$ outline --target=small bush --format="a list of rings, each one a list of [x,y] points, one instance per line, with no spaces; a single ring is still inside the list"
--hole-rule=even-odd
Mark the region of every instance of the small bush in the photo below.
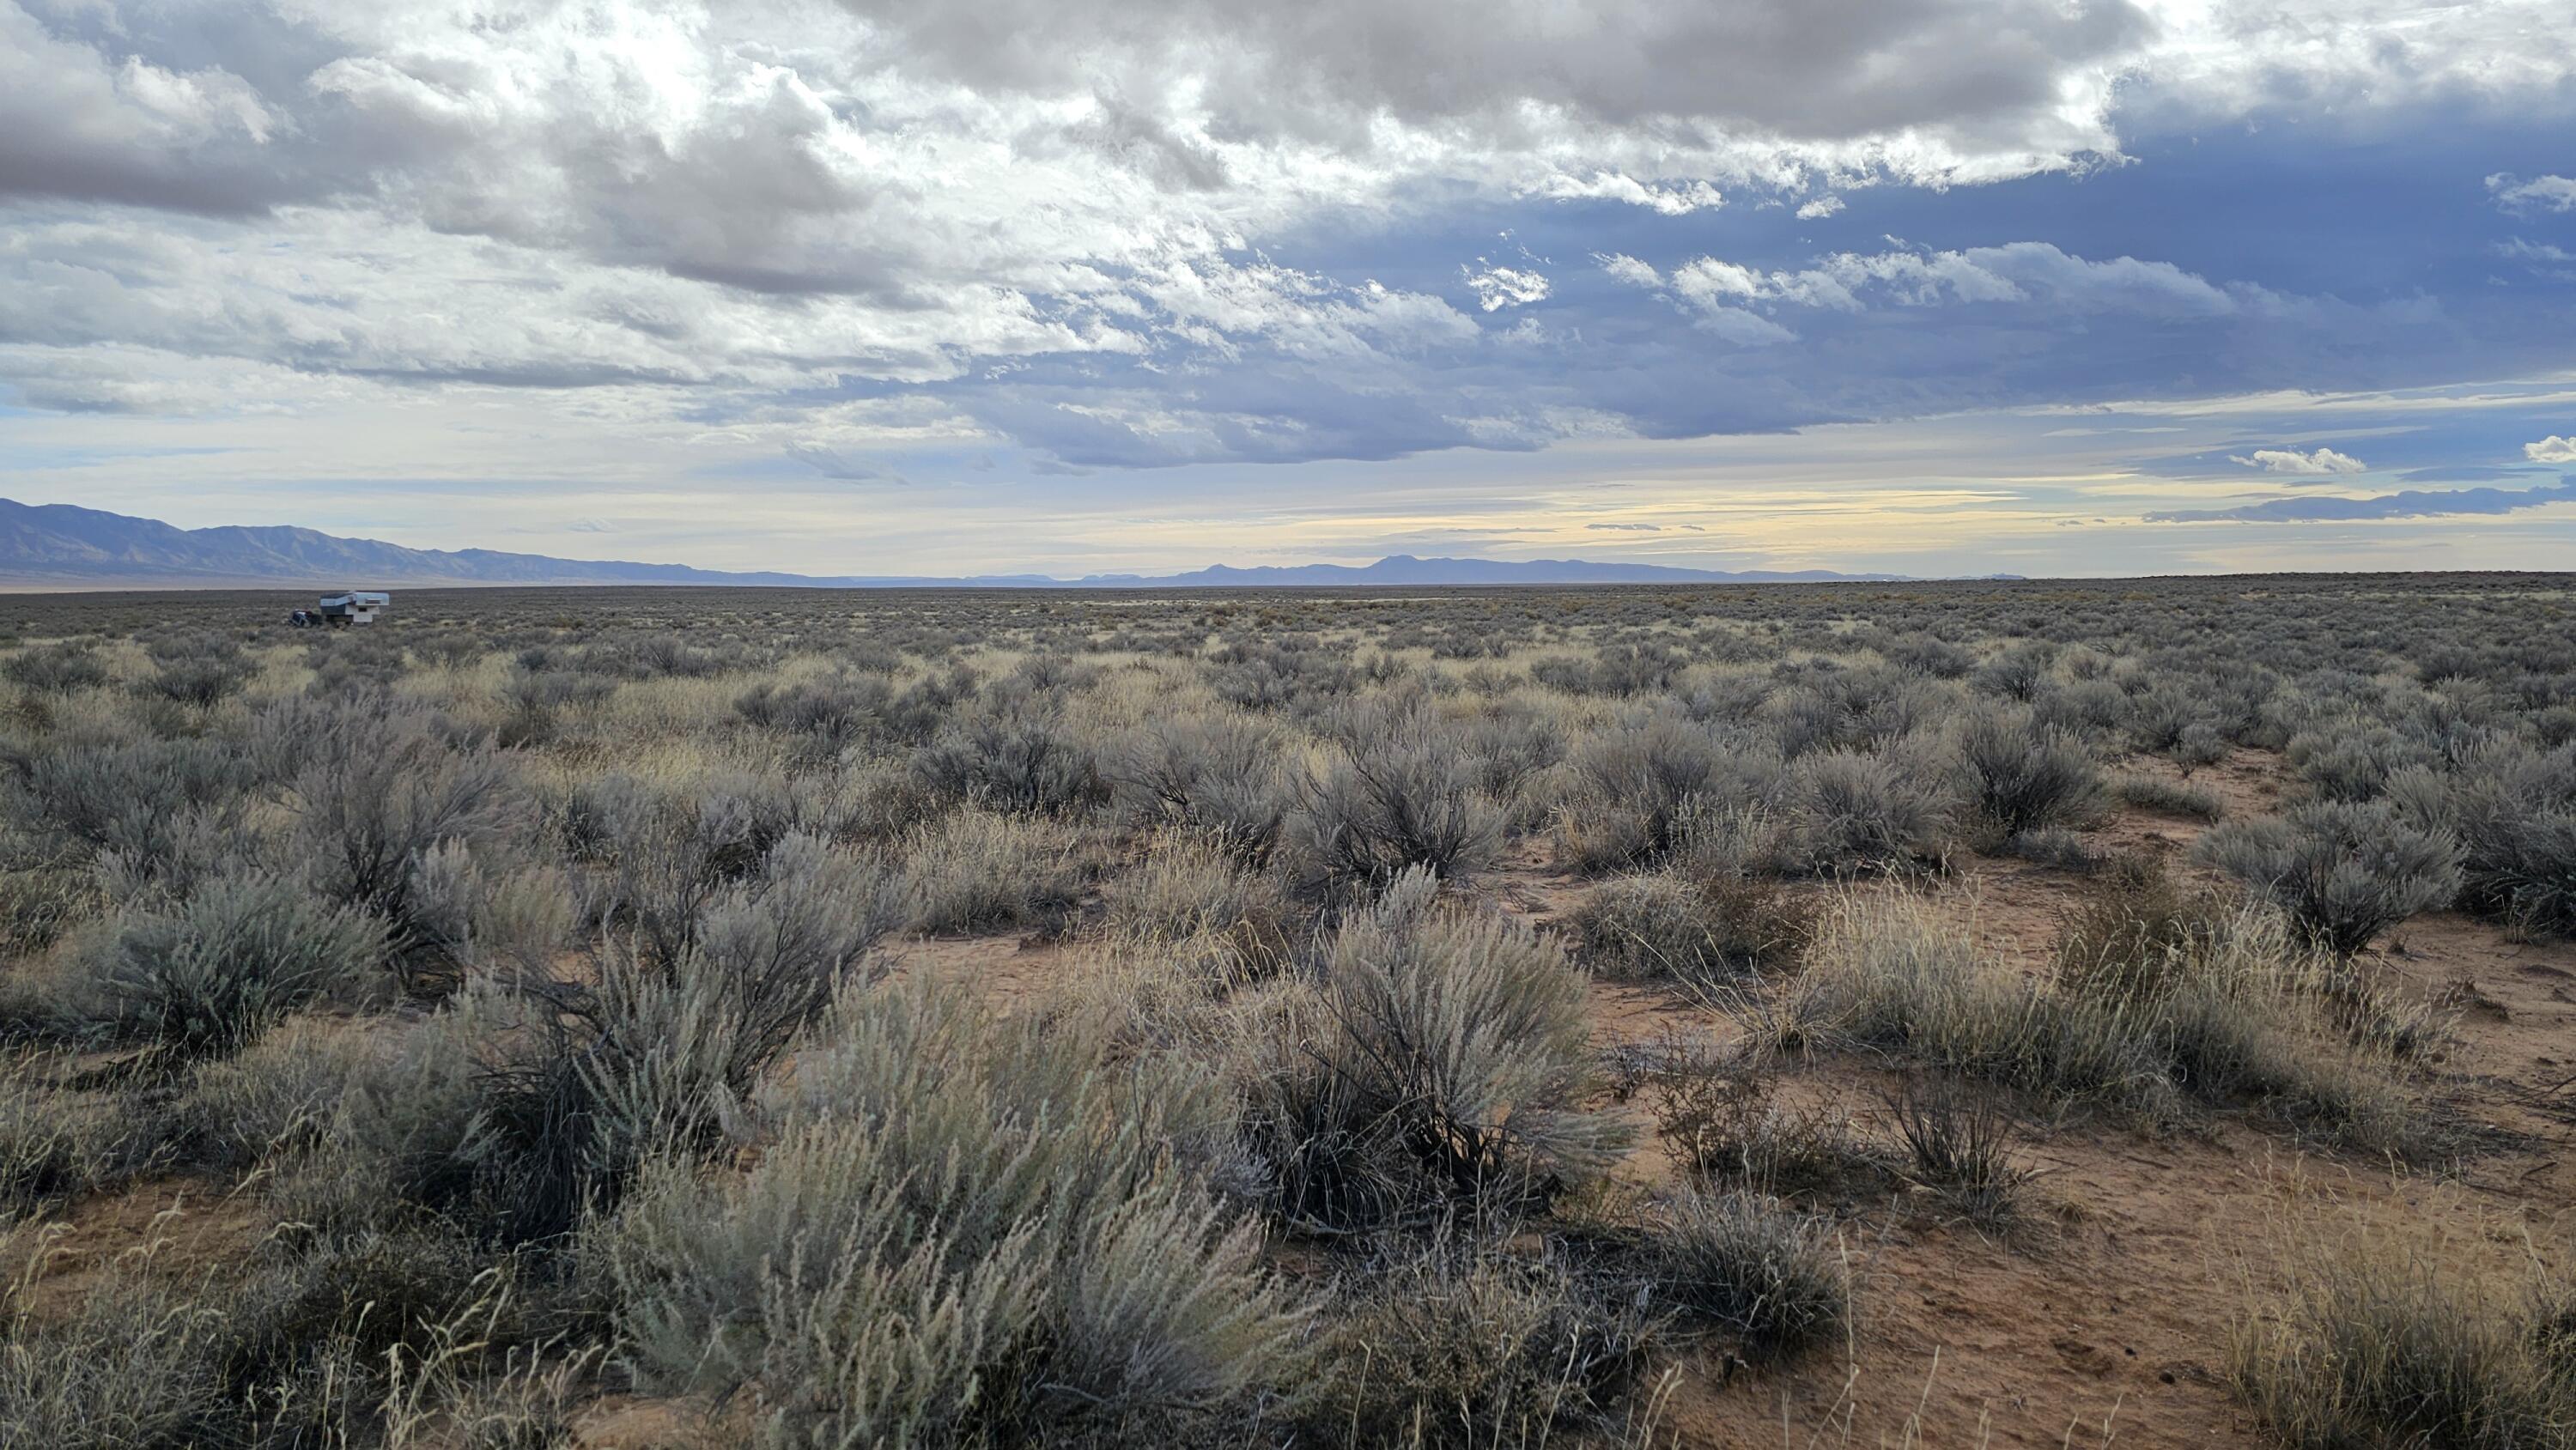
[[[207,884],[183,902],[129,911],[119,924],[103,977],[121,1035],[158,1044],[184,1057],[224,1056],[246,1046],[286,1014],[317,1000],[363,994],[372,984],[385,952],[384,924],[362,912],[318,898],[295,879],[253,875],[223,878]]]
[[[359,699],[278,712],[264,721],[264,749],[290,779],[296,820],[290,846],[328,897],[384,918],[395,950],[402,958],[438,946],[413,897],[418,858],[449,842],[475,847],[508,839],[533,816],[505,761],[487,752],[460,752],[441,736],[441,722],[426,713]]]
[[[1416,716],[1295,781],[1296,812],[1289,820],[1289,843],[1300,871],[1313,890],[1365,891],[1383,887],[1409,870],[1424,869],[1444,875],[1466,874],[1483,865],[1500,835],[1501,813],[1476,790],[1471,766],[1429,721]]]
[[[207,822],[225,835],[238,832],[241,795],[251,781],[250,764],[235,750],[212,740],[182,739],[123,745],[71,746],[41,755],[28,765],[27,789],[46,820],[73,841],[99,855],[121,855],[139,864],[165,862],[179,855],[179,839],[193,822]]]
[[[1804,873],[1828,875],[1853,871],[1904,871],[1937,862],[1946,850],[1950,803],[1938,785],[1936,772],[1883,755],[1834,750],[1803,756],[1792,765],[1786,784],[1789,822],[1785,848],[1788,866]]]
[[[105,663],[91,646],[65,642],[25,649],[12,656],[0,669],[10,681],[36,693],[60,695],[105,684],[109,677]]]
[[[1561,851],[1584,870],[1653,864],[1675,849],[1694,817],[1721,807],[1746,805],[1768,794],[1780,769],[1769,748],[1754,749],[1674,714],[1659,712],[1587,737],[1569,754],[1575,796],[1562,811],[1558,836]]]
[[[1165,719],[1142,728],[1114,755],[1109,771],[1131,812],[1218,833],[1235,849],[1256,857],[1266,854],[1278,836],[1290,804],[1279,766],[1281,743],[1277,730],[1266,722],[1231,714]]]
[[[2404,769],[2438,764],[2438,753],[2385,725],[2351,717],[2312,726],[2289,737],[2284,754],[2301,781],[2321,800],[2346,803],[2376,800],[2384,791],[2391,776]]]
[[[1593,1074],[1582,979],[1551,941],[1498,914],[1444,908],[1436,903],[1437,879],[1418,870],[1401,878],[1376,907],[1346,922],[1331,946],[1311,1038],[1283,1044],[1249,1076],[1247,1134],[1255,1156],[1270,1167],[1282,1212],[1292,1221],[1337,1227],[1368,1225],[1465,1204],[1482,1213],[1508,1213],[1540,1202],[1605,1168],[1624,1136],[1617,1123],[1579,1108]]]
[[[2057,651],[2055,646],[2043,641],[2028,641],[2007,647],[1977,670],[1975,680],[1980,689],[2013,701],[2029,703],[2047,688]]]
[[[2098,768],[2085,748],[2067,737],[2034,726],[2028,717],[1990,708],[1971,713],[1959,728],[1957,746],[1967,779],[1967,804],[1996,840],[2049,827],[2090,824],[2099,819],[2106,802]]]
[[[2454,777],[2447,795],[2438,795],[2429,807],[2409,812],[2417,819],[2446,825],[2455,832],[2463,847],[2461,904],[2468,909],[2555,937],[2576,939],[2576,743],[2543,754],[2511,745],[2478,752]],[[2412,782],[2408,791],[2419,796],[2438,790],[2437,782]]]
[[[755,1444],[1018,1444],[1039,1431],[1112,1443],[1230,1443],[1303,1392],[1308,1317],[1258,1267],[1258,1233],[1218,1212],[1171,1166],[1156,1087],[1125,1071],[1102,1072],[1101,1045],[1024,1019],[1008,1030],[955,995],[910,985],[845,996],[816,1059],[801,1066],[778,1140],[746,1175],[711,1178],[678,1164],[658,1169],[618,1215],[595,1229],[636,1373],[650,1387],[743,1395]]]
[[[1371,1275],[1373,1292],[1349,1308],[1333,1339],[1324,1400],[1316,1415],[1318,1439],[1371,1447],[1480,1447],[1546,1444],[1555,1431],[1597,1422],[1633,1380],[1657,1340],[1658,1318],[1601,1278],[1580,1273],[1559,1255],[1529,1258],[1443,1243],[1425,1251],[1400,1255]]]
[[[207,709],[240,692],[256,672],[256,665],[227,640],[199,640],[186,647],[158,653],[156,672],[138,686],[142,691],[178,704]]]
[[[735,712],[756,728],[796,736],[808,751],[828,758],[885,736],[892,728],[888,720],[894,710],[893,683],[882,675],[843,674],[781,686],[767,681],[756,685],[735,700]]]
[[[2281,905],[2304,930],[2339,957],[2351,957],[2386,929],[2415,914],[2447,906],[2462,886],[2461,849],[2448,834],[2411,825],[2385,800],[2366,803],[2320,802],[2294,807],[2287,816],[2221,825],[2203,836],[2196,855]]]
[[[612,1204],[644,1163],[660,1154],[686,1159],[721,1147],[794,1038],[860,969],[868,949],[901,915],[900,895],[883,872],[799,834],[779,842],[753,877],[727,885],[678,923],[655,927],[640,919],[605,932],[586,982],[504,981],[478,976],[412,1038],[405,1052],[361,1081],[339,1128],[341,1150],[364,1172],[482,1237],[508,1244],[559,1239],[589,1210]]]
[[[1655,1304],[1731,1334],[1745,1359],[1783,1359],[1840,1338],[1851,1320],[1852,1294],[1849,1275],[1826,1222],[1787,1211],[1775,1201],[1751,1193],[1686,1190],[1671,1203],[1668,1218],[1650,1237]]]
[[[952,725],[913,755],[914,774],[935,794],[988,809],[1009,812],[1062,812],[1106,800],[1108,791],[1095,750],[1058,719],[1025,710],[1008,710]]]

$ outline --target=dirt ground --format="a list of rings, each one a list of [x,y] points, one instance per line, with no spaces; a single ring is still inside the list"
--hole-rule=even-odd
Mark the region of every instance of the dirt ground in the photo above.
[[[2308,1149],[2275,1127],[2223,1118],[2166,1133],[2082,1118],[2039,1124],[2027,1148],[2041,1209],[2006,1237],[1902,1203],[1856,1206],[1841,1228],[1858,1286],[1858,1319],[1846,1347],[1773,1372],[1684,1358],[1648,1405],[1660,1442],[1680,1446],[2199,1446],[2262,1442],[2222,1380],[2230,1325],[2277,1272],[2287,1244],[2402,1223],[2425,1233],[2460,1273],[2511,1268],[2536,1248],[2555,1262],[2569,1256],[2576,1175],[2576,943],[2523,941],[2490,924],[2446,913],[2410,921],[2372,956],[2373,968],[2456,1014],[2455,1042],[2437,1065],[2437,1092],[2468,1147],[2438,1169],[2406,1168]],[[44,1300],[61,1303],[138,1261],[164,1276],[214,1273],[250,1254],[260,1221],[250,1188],[226,1197],[168,1179],[88,1201],[29,1246],[50,1257]],[[1946,888],[1971,901],[1975,930],[1997,950],[2037,966],[2083,881],[2066,871],[2016,860],[1966,858]],[[1063,969],[1066,946],[1030,937],[995,936],[913,942],[901,950],[903,968],[964,973],[1005,998],[1026,994]],[[1723,1040],[1731,1026],[1716,1010],[1672,990],[1600,985],[1592,989],[1604,1052],[1690,1035]],[[584,1443],[611,1450],[706,1442],[704,1422],[671,1406],[620,1397],[599,1401],[583,1415]],[[1477,882],[1479,893],[1544,925],[1590,889],[1534,849]],[[1824,1057],[1788,1067],[1798,1092],[1843,1100],[1865,1115],[1892,1080],[1872,1062]],[[2240,815],[2270,809],[2283,789],[2276,759],[2247,753],[2193,776]],[[2091,837],[2098,847],[2182,857],[2200,823],[2126,808]],[[1625,1104],[1640,1138],[1617,1177],[1642,1188],[1669,1181],[1672,1172],[1643,1107]]]
[[[2403,1225],[2426,1234],[2461,1272],[2512,1269],[2534,1246],[2560,1262],[2576,1239],[2576,943],[2519,941],[2492,924],[2444,913],[2411,920],[2373,955],[2373,969],[2457,1013],[2454,1043],[2437,1067],[2439,1095],[2470,1146],[2434,1171],[2307,1148],[2276,1127],[2221,1118],[2166,1133],[2081,1118],[2037,1125],[2028,1151],[2043,1209],[2007,1238],[1927,1215],[1916,1204],[1861,1206],[1844,1224],[1844,1245],[1859,1282],[1858,1321],[1845,1352],[1815,1355],[1783,1372],[1682,1361],[1653,1409],[1659,1442],[1680,1446],[2196,1446],[2264,1443],[2223,1382],[2229,1327],[2275,1274],[2288,1244]],[[1968,857],[1944,888],[1965,898],[1982,941],[2034,969],[2046,961],[2064,910],[2087,888],[2072,872],[2013,859]],[[1595,985],[1597,1034],[1605,1051],[1652,1044],[1675,1034],[1724,1041],[1731,1024],[1709,1007],[1668,989]],[[1006,997],[1026,993],[1062,966],[1058,945],[1012,937],[914,943],[907,963],[969,974]],[[1591,889],[1534,847],[1476,882],[1478,892],[1544,926]],[[2191,776],[2238,817],[2276,809],[2287,781],[2278,757],[2243,752]],[[2125,808],[2088,838],[2098,849],[2166,855],[2179,871],[2202,822]],[[1799,1092],[1841,1099],[1865,1116],[1887,1091],[1890,1075],[1871,1063],[1823,1057],[1792,1067]],[[1672,1177],[1648,1113],[1627,1105],[1640,1136],[1618,1176],[1644,1187]],[[2174,776],[2163,761],[2132,767]]]

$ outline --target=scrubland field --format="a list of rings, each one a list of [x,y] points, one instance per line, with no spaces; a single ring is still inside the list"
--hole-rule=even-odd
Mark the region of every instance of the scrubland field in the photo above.
[[[1105,1446],[2576,1445],[2576,579],[2469,575],[1366,594],[638,591],[411,592],[372,630],[290,632],[285,594],[68,596],[0,600],[0,1446]]]

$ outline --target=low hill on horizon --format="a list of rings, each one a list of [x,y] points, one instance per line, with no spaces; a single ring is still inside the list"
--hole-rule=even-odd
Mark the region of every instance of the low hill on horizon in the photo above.
[[[1170,575],[1102,574],[1067,580],[1035,574],[961,576],[814,576],[780,572],[731,572],[660,563],[580,560],[482,549],[429,550],[287,526],[182,528],[157,520],[64,504],[32,505],[0,498],[0,588],[29,589],[240,587],[266,585],[420,587],[488,585],[676,585],[851,588],[889,587],[1134,588],[1892,581],[1905,576],[1825,571],[1713,571],[1658,565],[1564,559],[1519,561],[1391,556],[1366,565],[1216,566]]]

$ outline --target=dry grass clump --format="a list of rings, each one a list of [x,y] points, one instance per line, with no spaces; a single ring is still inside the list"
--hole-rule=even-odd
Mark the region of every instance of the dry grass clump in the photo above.
[[[1612,980],[1701,982],[1777,969],[1794,961],[1808,929],[1807,914],[1773,884],[1740,877],[1690,878],[1671,870],[1614,878],[1591,891],[1567,918],[1594,973]]]
[[[2127,774],[2112,780],[2110,791],[2121,803],[2136,809],[2207,822],[2216,822],[2226,815],[2224,800],[2217,792],[2207,787],[2145,775]]]
[[[1481,1447],[1542,1445],[1565,1433],[1600,1429],[1662,1339],[1666,1319],[1596,1273],[1588,1275],[1560,1252],[1525,1258],[1476,1245],[1437,1242],[1427,1249],[1392,1250],[1368,1275],[1369,1292],[1343,1307],[1314,1423],[1320,1439],[1368,1447]]]
[[[1999,1094],[1970,1089],[1954,1081],[1909,1080],[1888,1102],[1888,1120],[1909,1161],[1914,1180],[1941,1193],[1970,1219],[1993,1227],[2013,1220],[2033,1171],[2016,1160],[2022,1124]]]
[[[1246,867],[1228,847],[1229,838],[1170,831],[1149,846],[1143,862],[1120,880],[1111,896],[1107,918],[1109,930],[1198,965],[1214,980],[1230,982],[1267,974],[1286,962],[1292,947],[1289,902],[1277,876]]]
[[[2298,1450],[2338,1450],[2342,1447],[2441,1447],[2445,1450],[2543,1450],[2576,1444],[2576,1293],[2535,1263],[2518,1286],[2438,1263],[2421,1246],[2387,1233],[2333,1245],[2309,1245],[2291,1255],[2286,1286],[2257,1300],[2233,1329],[2228,1366],[2234,1387],[2275,1437]]]
[[[960,809],[917,829],[899,848],[913,931],[960,932],[1006,927],[1052,929],[1065,924],[1079,908],[1090,874],[1078,829],[1054,820]]]
[[[1850,1275],[1827,1221],[1795,1212],[1758,1193],[1689,1190],[1678,1195],[1649,1239],[1647,1253],[1654,1281],[1650,1303],[1668,1307],[1694,1323],[1726,1330],[1738,1354],[1749,1360],[1787,1358],[1841,1338],[1851,1321],[1853,1291]]]
[[[223,1170],[246,1170],[260,1163],[313,1148],[327,1138],[347,1096],[377,1052],[363,1024],[296,1017],[276,1026],[232,1056],[196,1065],[155,1124],[164,1151],[177,1162]]]
[[[2169,1118],[2186,1099],[2219,1105],[2246,1102],[2341,1146],[2374,1154],[2421,1155],[2439,1146],[2441,1121],[2413,1089],[2425,1018],[2363,985],[2330,957],[2304,946],[2279,916],[2248,908],[2229,918],[2214,940],[2200,935],[2192,921],[2150,920],[2067,941],[2059,954],[2079,970],[2073,981],[2025,976],[1979,950],[1969,929],[1921,895],[1853,896],[1828,909],[1804,974],[1793,983],[1771,1030],[1791,1042],[1823,1040],[1870,1048],[2056,1101],[2109,1105],[2154,1121]]]
[[[117,1125],[100,1103],[55,1092],[37,1076],[37,1063],[23,1056],[0,1059],[0,1221],[64,1202],[84,1192],[109,1176],[118,1158]]]

